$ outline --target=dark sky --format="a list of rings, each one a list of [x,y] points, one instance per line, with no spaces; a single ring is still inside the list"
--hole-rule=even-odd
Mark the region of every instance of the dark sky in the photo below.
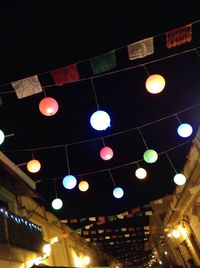
[[[46,94],[56,98],[59,103],[59,111],[54,117],[48,118],[41,115],[38,109],[38,104],[44,93],[18,100],[14,92],[2,95],[3,104],[0,108],[0,128],[6,133],[15,133],[14,137],[6,138],[1,150],[17,164],[27,162],[32,156],[31,148],[34,149],[34,156],[42,162],[42,170],[36,175],[28,174],[38,181],[37,190],[44,198],[44,203],[51,211],[51,202],[55,196],[55,189],[64,202],[63,210],[55,213],[61,218],[118,213],[143,204],[171,193],[175,186],[173,180],[174,171],[165,154],[160,154],[159,161],[152,165],[141,162],[147,169],[149,174],[146,181],[137,181],[134,175],[136,164],[130,164],[141,159],[145,148],[144,144],[137,130],[138,127],[181,111],[199,103],[199,56],[194,51],[147,65],[149,72],[162,73],[166,79],[166,87],[163,93],[153,96],[145,91],[144,84],[147,75],[143,67],[136,68],[110,75],[105,75],[94,79],[94,86],[100,107],[109,112],[112,120],[110,128],[104,132],[98,133],[89,126],[89,116],[97,109],[90,79],[60,87],[51,87],[46,90]],[[165,32],[199,19],[198,8],[192,3],[175,7],[169,4],[165,7],[161,1],[154,6],[150,3],[132,4],[128,1],[111,2],[107,1],[80,3],[76,1],[65,5],[58,1],[51,3],[28,1],[13,3],[9,1],[1,1],[1,40],[0,45],[1,85],[38,73],[42,85],[47,86],[52,83],[48,71],[73,63],[86,62],[78,67],[83,79],[93,77],[87,59],[112,50],[125,47],[118,52],[118,70],[180,52],[198,46],[198,23],[193,26],[194,35],[193,42],[170,51],[165,48]],[[188,140],[178,137],[176,133],[177,119],[173,116],[169,119],[141,128],[147,144],[159,153],[164,152]],[[143,60],[128,62],[126,47],[130,43],[161,34],[155,43],[155,54]],[[67,163],[65,147],[67,143],[71,174],[77,175],[91,173],[81,177],[91,183],[88,192],[82,194],[77,188],[70,191],[65,190],[62,185],[62,177],[67,174]],[[181,170],[185,161],[190,143],[168,153],[176,169]],[[112,134],[104,141],[114,149],[114,158],[107,162],[101,160],[98,153],[102,145],[102,137]],[[181,119],[190,121],[194,126],[194,136],[199,124],[199,106],[180,114]],[[124,188],[125,192],[123,199],[117,200],[112,196],[113,182],[108,172],[97,173],[98,170],[112,169],[112,174],[116,184]],[[2,87],[1,92],[12,90],[9,86]],[[46,147],[43,151],[35,148]],[[112,135],[124,131],[121,135]],[[88,140],[80,144],[76,142]],[[51,148],[61,144],[59,148]],[[21,168],[26,172],[26,166]],[[92,138],[99,138],[93,142]]]

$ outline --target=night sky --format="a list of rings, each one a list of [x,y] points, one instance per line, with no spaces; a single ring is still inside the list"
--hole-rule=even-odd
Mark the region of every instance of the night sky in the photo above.
[[[21,1],[17,3],[1,1],[0,30],[1,34],[0,51],[1,77],[0,82],[1,97],[3,103],[0,107],[0,128],[6,134],[15,133],[13,137],[6,138],[0,149],[17,165],[31,161],[32,155],[41,162],[42,168],[37,174],[32,174],[27,171],[26,166],[21,166],[22,170],[37,182],[37,191],[41,196],[41,203],[61,219],[114,214],[147,204],[151,201],[173,193],[176,185],[173,181],[174,171],[181,172],[190,147],[199,125],[200,99],[199,89],[200,79],[199,73],[200,59],[195,48],[199,46],[200,22],[193,25],[193,38],[191,42],[172,49],[166,49],[165,32],[198,20],[198,8],[191,2],[184,7],[164,6],[161,2],[155,7],[150,4],[143,3],[133,6],[127,1],[111,3],[79,3],[75,1],[64,8],[61,3],[34,3],[35,1]],[[108,112],[111,118],[111,127],[104,131],[97,132],[89,124],[90,117],[97,107],[91,81],[93,74],[88,59],[116,49],[117,65],[110,74],[106,73],[93,78],[94,88],[100,108]],[[10,82],[37,74],[47,96],[55,98],[59,104],[59,111],[53,117],[46,117],[41,114],[38,107],[39,102],[44,96],[44,92],[18,100]],[[80,76],[80,81],[59,87],[54,86],[49,71],[77,62]],[[126,45],[149,37],[154,37],[154,54],[141,59],[129,61]],[[155,95],[148,93],[145,89],[146,72],[142,64],[146,66],[150,74],[157,73],[162,74],[166,80],[166,87],[162,93]],[[67,156],[71,174],[76,175],[78,182],[83,179],[89,181],[90,187],[86,193],[80,192],[77,186],[71,190],[63,189],[62,178],[68,174]],[[157,162],[151,165],[143,161],[143,154],[146,148],[137,128],[139,128],[148,147],[157,151],[159,155]],[[193,127],[193,134],[188,138],[181,138],[176,131],[178,124],[176,113],[182,122],[189,122]],[[114,150],[114,157],[108,161],[103,161],[99,156],[99,152],[103,145],[103,141]],[[134,174],[138,163],[148,171],[146,180],[138,180]],[[65,203],[60,211],[52,210],[51,203],[57,194]],[[123,199],[117,199],[112,196],[114,184],[124,189]],[[171,160],[173,167],[166,156],[166,151]]]

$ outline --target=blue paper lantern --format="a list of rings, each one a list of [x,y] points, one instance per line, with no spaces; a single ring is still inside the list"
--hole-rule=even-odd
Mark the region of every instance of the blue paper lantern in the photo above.
[[[106,130],[109,126],[110,128],[110,124],[111,120],[110,117],[105,111],[99,110],[95,112],[94,112],[90,118],[90,123],[92,127],[96,130],[102,131],[100,130]]]
[[[186,138],[184,137],[188,137],[192,134],[193,130],[190,124],[186,123],[181,123],[177,130],[177,131],[179,135],[180,136]]]
[[[2,130],[0,130],[0,145],[4,142],[5,136]]]
[[[68,175],[64,177],[63,180],[63,186],[67,189],[72,189],[76,186],[77,182],[76,178],[72,175]]]
[[[124,192],[122,188],[120,187],[115,187],[113,191],[113,195],[114,197],[119,199],[120,198],[124,195]]]

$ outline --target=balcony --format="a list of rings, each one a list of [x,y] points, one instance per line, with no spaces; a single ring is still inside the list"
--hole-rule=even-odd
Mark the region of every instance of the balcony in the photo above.
[[[0,259],[10,259],[23,262],[37,255],[37,254],[41,254],[43,242],[42,231],[41,227],[33,223],[26,219],[9,212],[5,208],[0,208]]]

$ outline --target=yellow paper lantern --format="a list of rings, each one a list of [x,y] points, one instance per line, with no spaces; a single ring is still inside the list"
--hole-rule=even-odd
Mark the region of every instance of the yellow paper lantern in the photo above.
[[[34,173],[38,172],[40,170],[41,166],[40,162],[39,161],[34,159],[35,160],[30,160],[27,164],[27,168],[29,172]]]
[[[155,75],[150,75],[146,81],[145,86],[148,92],[153,93],[151,94],[156,94],[161,92],[164,89],[165,85],[165,80],[162,75],[157,74],[153,74]]]
[[[87,181],[81,181],[78,186],[79,190],[83,192],[87,191],[89,187],[89,185]]]

